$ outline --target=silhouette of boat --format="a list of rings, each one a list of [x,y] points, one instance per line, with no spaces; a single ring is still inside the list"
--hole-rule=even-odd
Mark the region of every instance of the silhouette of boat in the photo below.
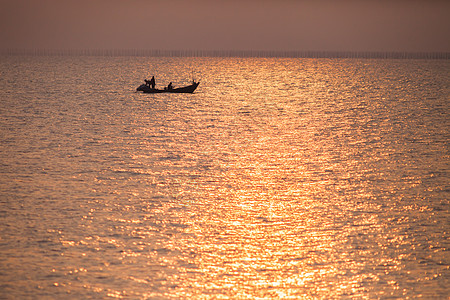
[[[177,88],[172,88],[170,89],[166,87],[167,88],[161,89],[155,89],[145,84],[140,85],[136,90],[137,91],[141,91],[144,93],[193,93],[196,89],[198,86],[200,82],[196,82],[194,80],[192,84],[188,86]]]

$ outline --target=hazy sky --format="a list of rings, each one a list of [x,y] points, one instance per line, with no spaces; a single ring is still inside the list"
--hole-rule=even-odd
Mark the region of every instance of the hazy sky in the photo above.
[[[278,0],[145,0],[0,0],[0,47],[53,48],[187,49],[292,50],[362,50],[385,51],[441,51],[450,52],[450,1],[426,0],[319,0],[312,1]]]

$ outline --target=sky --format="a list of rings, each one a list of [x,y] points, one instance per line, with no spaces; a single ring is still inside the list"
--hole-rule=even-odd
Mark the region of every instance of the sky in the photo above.
[[[322,51],[371,51],[450,52],[450,1],[431,0],[264,0],[77,0],[0,0],[0,48],[28,48],[113,49],[222,50],[299,50]]]

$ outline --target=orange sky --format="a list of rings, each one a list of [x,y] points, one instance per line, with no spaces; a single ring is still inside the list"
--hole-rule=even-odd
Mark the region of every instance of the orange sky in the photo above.
[[[231,49],[248,50],[305,50],[438,51],[450,52],[450,1],[427,0],[326,0],[306,1],[284,0],[193,0],[187,1],[173,0],[19,0],[0,0],[0,48],[18,47],[33,48],[79,48],[208,49],[227,50]]]

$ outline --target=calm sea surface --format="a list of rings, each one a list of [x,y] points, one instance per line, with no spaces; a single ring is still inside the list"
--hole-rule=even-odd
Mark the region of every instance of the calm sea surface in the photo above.
[[[2,57],[0,63],[0,299],[46,298],[205,299],[215,298],[252,299],[347,298],[427,298],[448,299],[450,292],[450,60],[251,59],[213,58]],[[193,76],[202,83],[194,94],[166,94],[152,95],[135,93],[135,88],[154,74],[158,88],[172,81],[176,87],[189,84]]]

